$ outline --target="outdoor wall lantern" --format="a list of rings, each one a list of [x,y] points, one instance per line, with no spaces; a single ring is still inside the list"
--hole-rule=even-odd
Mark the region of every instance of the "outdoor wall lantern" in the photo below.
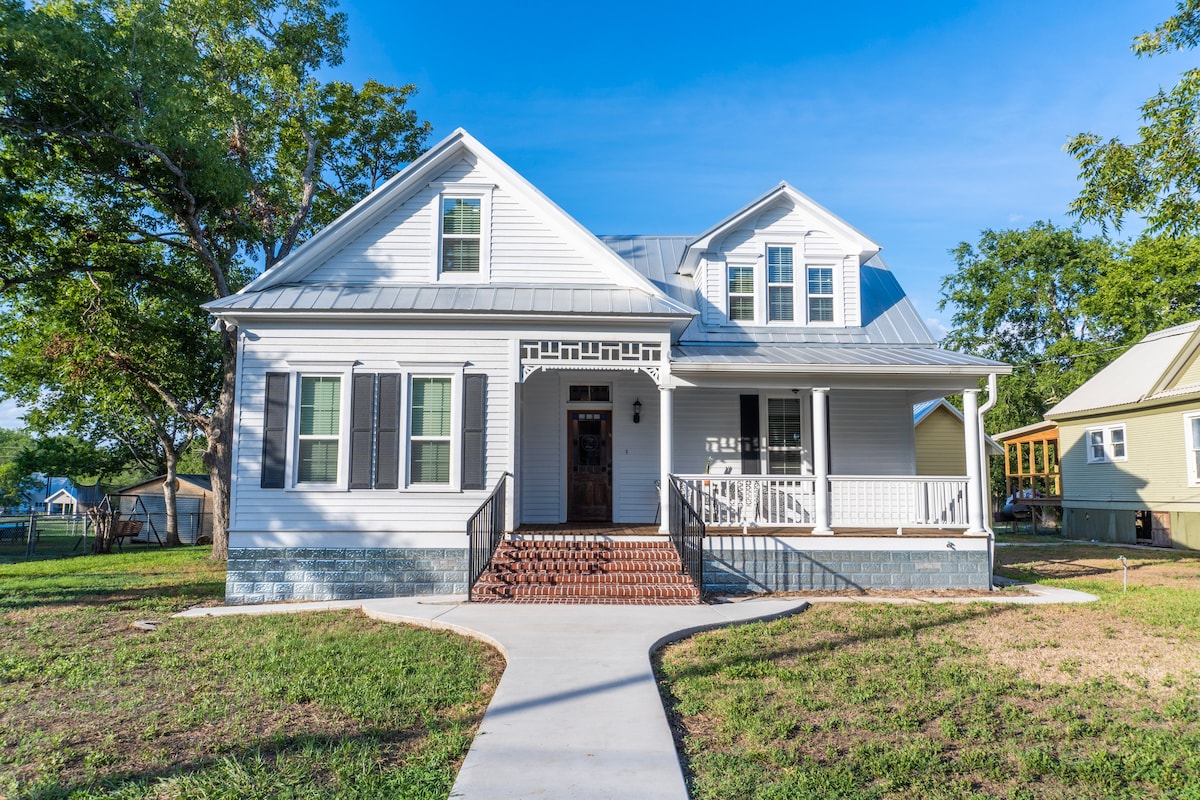
[[[642,407],[640,399],[635,399],[633,406],[633,421],[635,424],[640,423],[640,419]]]

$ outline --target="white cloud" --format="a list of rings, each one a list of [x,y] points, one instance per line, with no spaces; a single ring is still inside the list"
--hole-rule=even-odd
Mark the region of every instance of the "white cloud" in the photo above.
[[[939,341],[945,337],[949,330],[941,321],[938,317],[928,317],[924,320],[932,335]]]
[[[15,401],[8,399],[0,400],[0,428],[11,429],[21,429],[25,426],[22,417],[22,411]]]

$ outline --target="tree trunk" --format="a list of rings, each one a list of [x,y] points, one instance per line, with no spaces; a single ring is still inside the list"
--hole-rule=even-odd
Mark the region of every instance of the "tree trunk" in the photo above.
[[[178,546],[180,543],[177,504],[178,478],[177,480],[178,455],[173,446],[165,448],[166,475],[163,486],[166,520],[166,546]]]
[[[225,345],[222,361],[222,381],[221,390],[215,405],[207,433],[207,448],[202,459],[209,472],[212,484],[213,498],[212,512],[213,516],[212,535],[213,543],[212,560],[224,560],[228,559],[228,532],[230,501],[230,481],[232,462],[233,415],[237,357],[236,344],[236,329],[228,328],[223,333]]]

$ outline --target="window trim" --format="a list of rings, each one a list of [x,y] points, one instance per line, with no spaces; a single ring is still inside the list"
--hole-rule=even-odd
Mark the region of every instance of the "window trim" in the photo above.
[[[448,183],[430,185],[436,190],[431,205],[432,227],[432,278],[434,282],[490,283],[490,261],[492,197],[496,186],[488,184]],[[442,272],[443,242],[443,205],[445,200],[455,198],[480,199],[479,272]]]
[[[1118,463],[1128,460],[1129,444],[1125,422],[1086,427],[1083,434],[1086,459],[1088,464]],[[1102,433],[1101,445],[1103,449],[1103,455],[1099,457],[1094,456],[1091,438],[1093,433]],[[1122,440],[1123,454],[1119,456],[1114,455],[1114,443],[1112,439],[1112,433],[1118,430],[1122,433]]]
[[[1188,412],[1183,413],[1185,455],[1188,486],[1200,486],[1200,437],[1193,437],[1194,428],[1193,421],[1200,418],[1200,411]]]
[[[795,269],[796,261],[796,245],[789,243],[776,243],[768,242],[764,249],[764,284],[765,290],[764,307],[765,311],[764,318],[768,325],[789,326],[797,326]],[[788,282],[771,282],[771,274],[770,253],[772,249],[787,250],[791,253],[792,280]],[[790,289],[792,294],[792,314],[791,319],[773,319],[771,313],[771,288],[784,288]]]
[[[464,418],[464,370],[462,366],[427,364],[401,365],[404,376],[402,383],[402,455],[399,479],[400,492],[460,492],[462,483]],[[450,378],[451,407],[450,412],[450,447],[449,480],[447,484],[419,483],[412,481],[412,395],[413,380],[420,378]]]
[[[724,272],[724,285],[726,304],[726,316],[731,324],[736,325],[757,324],[760,318],[760,302],[757,275],[758,270],[754,264],[745,264],[727,263]],[[731,273],[733,269],[749,270],[752,283],[751,291],[735,293],[731,291]],[[750,297],[752,304],[752,319],[734,319],[732,315],[733,297],[741,298]]]
[[[807,476],[811,477],[813,470],[811,458],[811,406],[804,393],[798,394],[762,393],[760,397],[760,439],[761,445],[760,474],[788,478]],[[799,404],[800,441],[796,447],[773,448],[770,443],[770,406],[772,400],[796,400]],[[801,453],[799,473],[771,473],[771,452],[784,452],[788,450],[795,450]]]
[[[344,491],[348,489],[351,385],[353,372],[351,364],[321,362],[305,363],[288,363],[289,395],[287,429],[287,439],[288,445],[285,457],[285,489],[305,491]],[[335,377],[339,379],[339,404],[337,478],[334,482],[300,482],[299,477],[299,431],[302,378]]]
[[[839,270],[837,265],[833,263],[813,262],[804,262],[804,324],[814,326],[835,326],[839,324],[841,315],[840,306],[838,299],[838,280]],[[809,291],[809,277],[812,269],[829,269],[831,273],[831,290],[829,294],[814,294]],[[811,300],[825,298],[830,299],[832,307],[832,318],[828,320],[813,320],[812,315]]]

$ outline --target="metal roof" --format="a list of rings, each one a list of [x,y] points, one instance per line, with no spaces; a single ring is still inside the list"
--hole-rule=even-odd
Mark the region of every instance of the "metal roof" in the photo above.
[[[1180,386],[1158,389],[1167,373],[1193,339],[1200,326],[1200,321],[1195,321],[1150,334],[1137,343],[1048,411],[1045,417],[1053,418],[1169,397],[1200,391],[1200,385],[1188,387]]]
[[[694,309],[671,299],[633,288],[585,286],[472,285],[314,284],[305,283],[276,286],[261,291],[236,294],[205,304],[209,311],[302,312],[329,312],[551,314],[640,316],[693,316]]]
[[[683,345],[672,348],[672,362],[676,369],[691,366],[747,368],[780,366],[785,367],[812,367],[826,370],[844,368],[848,371],[865,368],[873,370],[894,368],[901,372],[911,369],[959,367],[969,371],[1009,373],[1011,369],[1007,364],[930,346],[846,345],[730,346],[708,345]]]

